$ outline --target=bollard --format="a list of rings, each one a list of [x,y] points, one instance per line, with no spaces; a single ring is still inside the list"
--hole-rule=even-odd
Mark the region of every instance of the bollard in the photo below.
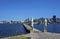
[[[31,20],[32,32],[34,29],[34,24],[33,26],[34,22],[33,24],[33,17]]]
[[[47,32],[47,19],[45,17],[44,24],[44,32]]]

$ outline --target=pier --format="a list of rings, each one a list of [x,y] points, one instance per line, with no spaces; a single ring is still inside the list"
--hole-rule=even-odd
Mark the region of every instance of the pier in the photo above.
[[[60,39],[60,34],[56,33],[45,32],[41,32],[41,31],[34,28],[33,32],[30,33],[23,36],[31,37],[31,39]]]

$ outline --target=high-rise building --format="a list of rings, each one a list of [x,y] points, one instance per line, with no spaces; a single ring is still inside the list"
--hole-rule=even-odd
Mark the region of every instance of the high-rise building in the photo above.
[[[54,15],[53,18],[53,22],[56,22],[56,15]]]

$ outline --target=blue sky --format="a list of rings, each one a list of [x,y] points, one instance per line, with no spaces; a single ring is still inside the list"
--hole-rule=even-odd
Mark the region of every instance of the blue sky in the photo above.
[[[0,21],[3,20],[23,20],[27,18],[32,18],[30,17],[39,18],[43,17],[46,18],[50,18],[54,15],[56,15],[59,19],[60,17],[60,0],[0,0]]]

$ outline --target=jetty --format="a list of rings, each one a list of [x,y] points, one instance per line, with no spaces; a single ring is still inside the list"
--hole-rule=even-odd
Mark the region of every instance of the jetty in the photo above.
[[[23,36],[31,37],[31,39],[60,39],[60,34],[58,33],[54,33],[46,32],[42,32],[39,30],[34,28],[34,30],[28,34],[27,34]],[[27,26],[29,26],[28,24]]]

